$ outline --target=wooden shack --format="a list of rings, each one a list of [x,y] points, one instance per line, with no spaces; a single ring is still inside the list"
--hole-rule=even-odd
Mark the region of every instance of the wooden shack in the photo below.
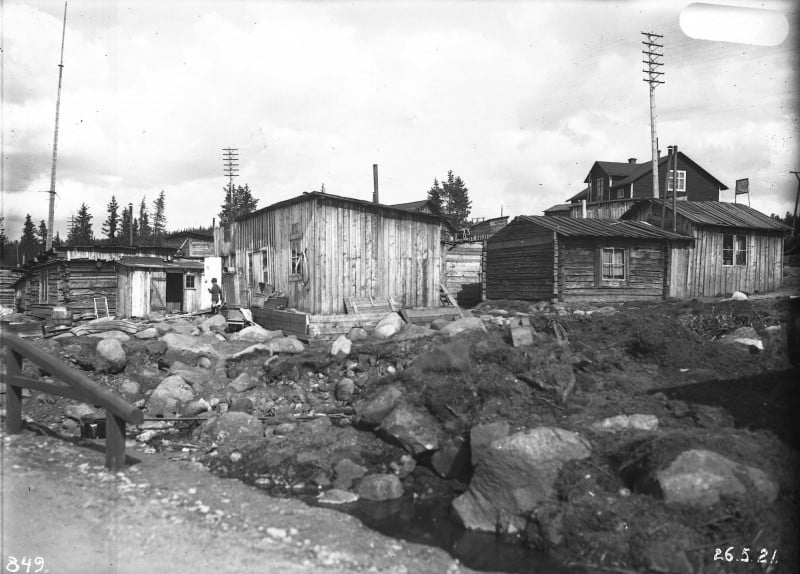
[[[9,308],[15,308],[15,284],[21,276],[21,271],[10,267],[1,266],[0,269],[0,305]]]
[[[192,260],[166,260],[154,257],[122,257],[117,264],[116,284],[117,290],[117,315],[121,317],[141,317],[152,311],[162,311],[172,313],[188,313],[198,311],[201,307],[204,265],[202,261]]]
[[[106,305],[110,316],[117,313],[117,274],[116,261],[123,257],[132,255],[165,257],[175,252],[174,248],[130,246],[61,246],[41,254],[21,269],[23,276],[15,284],[21,295],[20,305],[22,310],[40,319],[48,319],[54,306],[65,306],[75,315],[94,314],[97,305],[98,315],[105,315]]]
[[[271,294],[281,294],[287,301],[286,306],[300,312],[319,315],[345,314],[345,298],[394,299],[404,307],[438,307],[442,260],[441,231],[449,225],[440,217],[422,212],[413,212],[376,203],[318,192],[311,192],[268,206],[232,223],[229,242],[220,228],[215,230],[215,240],[223,260],[223,289],[227,303],[249,307],[255,299]]]
[[[487,241],[486,270],[486,290],[488,299],[548,300],[556,298],[562,301],[603,301],[608,302],[645,299],[660,299],[669,295],[669,262],[672,250],[689,244],[691,239],[678,234],[662,230],[644,222],[592,219],[578,219],[555,216],[519,216]]]
[[[748,294],[773,291],[781,287],[783,276],[783,252],[785,235],[792,230],[778,221],[746,205],[713,201],[677,201],[675,218],[677,233],[695,238],[693,244],[686,249],[675,252],[670,262],[672,279],[670,296],[681,298],[730,295],[734,291],[740,291]],[[663,206],[660,200],[652,199],[638,203],[622,216],[625,221],[644,221],[660,227]],[[666,208],[666,227],[670,229],[673,219],[672,205],[668,202]]]

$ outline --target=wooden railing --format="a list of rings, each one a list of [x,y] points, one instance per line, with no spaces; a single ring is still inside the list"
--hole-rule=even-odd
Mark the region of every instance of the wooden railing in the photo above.
[[[106,412],[106,467],[116,471],[125,467],[125,427],[126,423],[139,425],[143,422],[143,415],[141,411],[110,390],[100,385],[82,373],[70,367],[31,343],[4,331],[0,331],[0,343],[6,358],[6,414],[5,429],[8,434],[18,434],[22,429],[22,389],[26,388],[64,397],[104,408]],[[27,359],[60,383],[46,381],[22,376],[22,359]]]

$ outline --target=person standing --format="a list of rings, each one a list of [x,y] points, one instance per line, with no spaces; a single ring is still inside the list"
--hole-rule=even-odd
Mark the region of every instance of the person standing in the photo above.
[[[212,305],[211,307],[213,315],[219,311],[221,304],[221,289],[217,282],[217,278],[212,278],[211,282],[212,286],[207,290],[211,293],[212,299]]]

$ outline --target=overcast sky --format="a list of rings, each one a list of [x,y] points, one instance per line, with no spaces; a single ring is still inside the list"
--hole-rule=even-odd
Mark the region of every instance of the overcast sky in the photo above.
[[[663,34],[665,83],[656,90],[658,136],[662,150],[673,143],[733,190],[735,179],[750,177],[752,206],[767,213],[793,210],[797,181],[788,171],[799,169],[796,10],[792,2],[729,2],[773,9],[789,15],[789,38],[770,48],[694,39],[682,33],[678,17],[688,2],[662,1],[591,2],[418,2],[138,1],[70,0],[68,6],[57,164],[56,230],[65,238],[68,219],[86,201],[98,236],[112,193],[121,204],[151,202],[164,189],[168,229],[211,224],[223,200],[223,147],[237,147],[240,158],[239,184],[248,183],[262,207],[322,186],[330,193],[371,200],[373,163],[379,164],[381,202],[392,203],[424,199],[431,184],[453,170],[469,187],[473,217],[535,214],[581,190],[592,162],[650,158],[649,89],[643,78],[641,30]],[[2,1],[2,208],[9,238],[18,239],[26,212],[37,222],[47,219],[63,1]],[[720,198],[733,201],[732,190]]]

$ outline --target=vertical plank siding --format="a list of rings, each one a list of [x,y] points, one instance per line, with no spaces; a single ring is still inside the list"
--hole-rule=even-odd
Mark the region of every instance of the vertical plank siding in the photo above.
[[[321,314],[345,313],[344,299],[348,297],[396,297],[407,306],[437,306],[441,259],[439,248],[441,223],[429,219],[421,220],[412,213],[407,214],[359,203],[339,201],[334,198],[313,197],[263,210],[233,224],[232,243],[233,256],[242,269],[237,271],[240,292],[251,294],[259,288],[259,277],[267,276],[275,291],[287,295],[289,307],[308,313]],[[290,238],[293,223],[301,231],[300,246],[306,252],[307,284],[299,277],[290,277],[291,261]],[[238,301],[244,306],[250,301]]]

